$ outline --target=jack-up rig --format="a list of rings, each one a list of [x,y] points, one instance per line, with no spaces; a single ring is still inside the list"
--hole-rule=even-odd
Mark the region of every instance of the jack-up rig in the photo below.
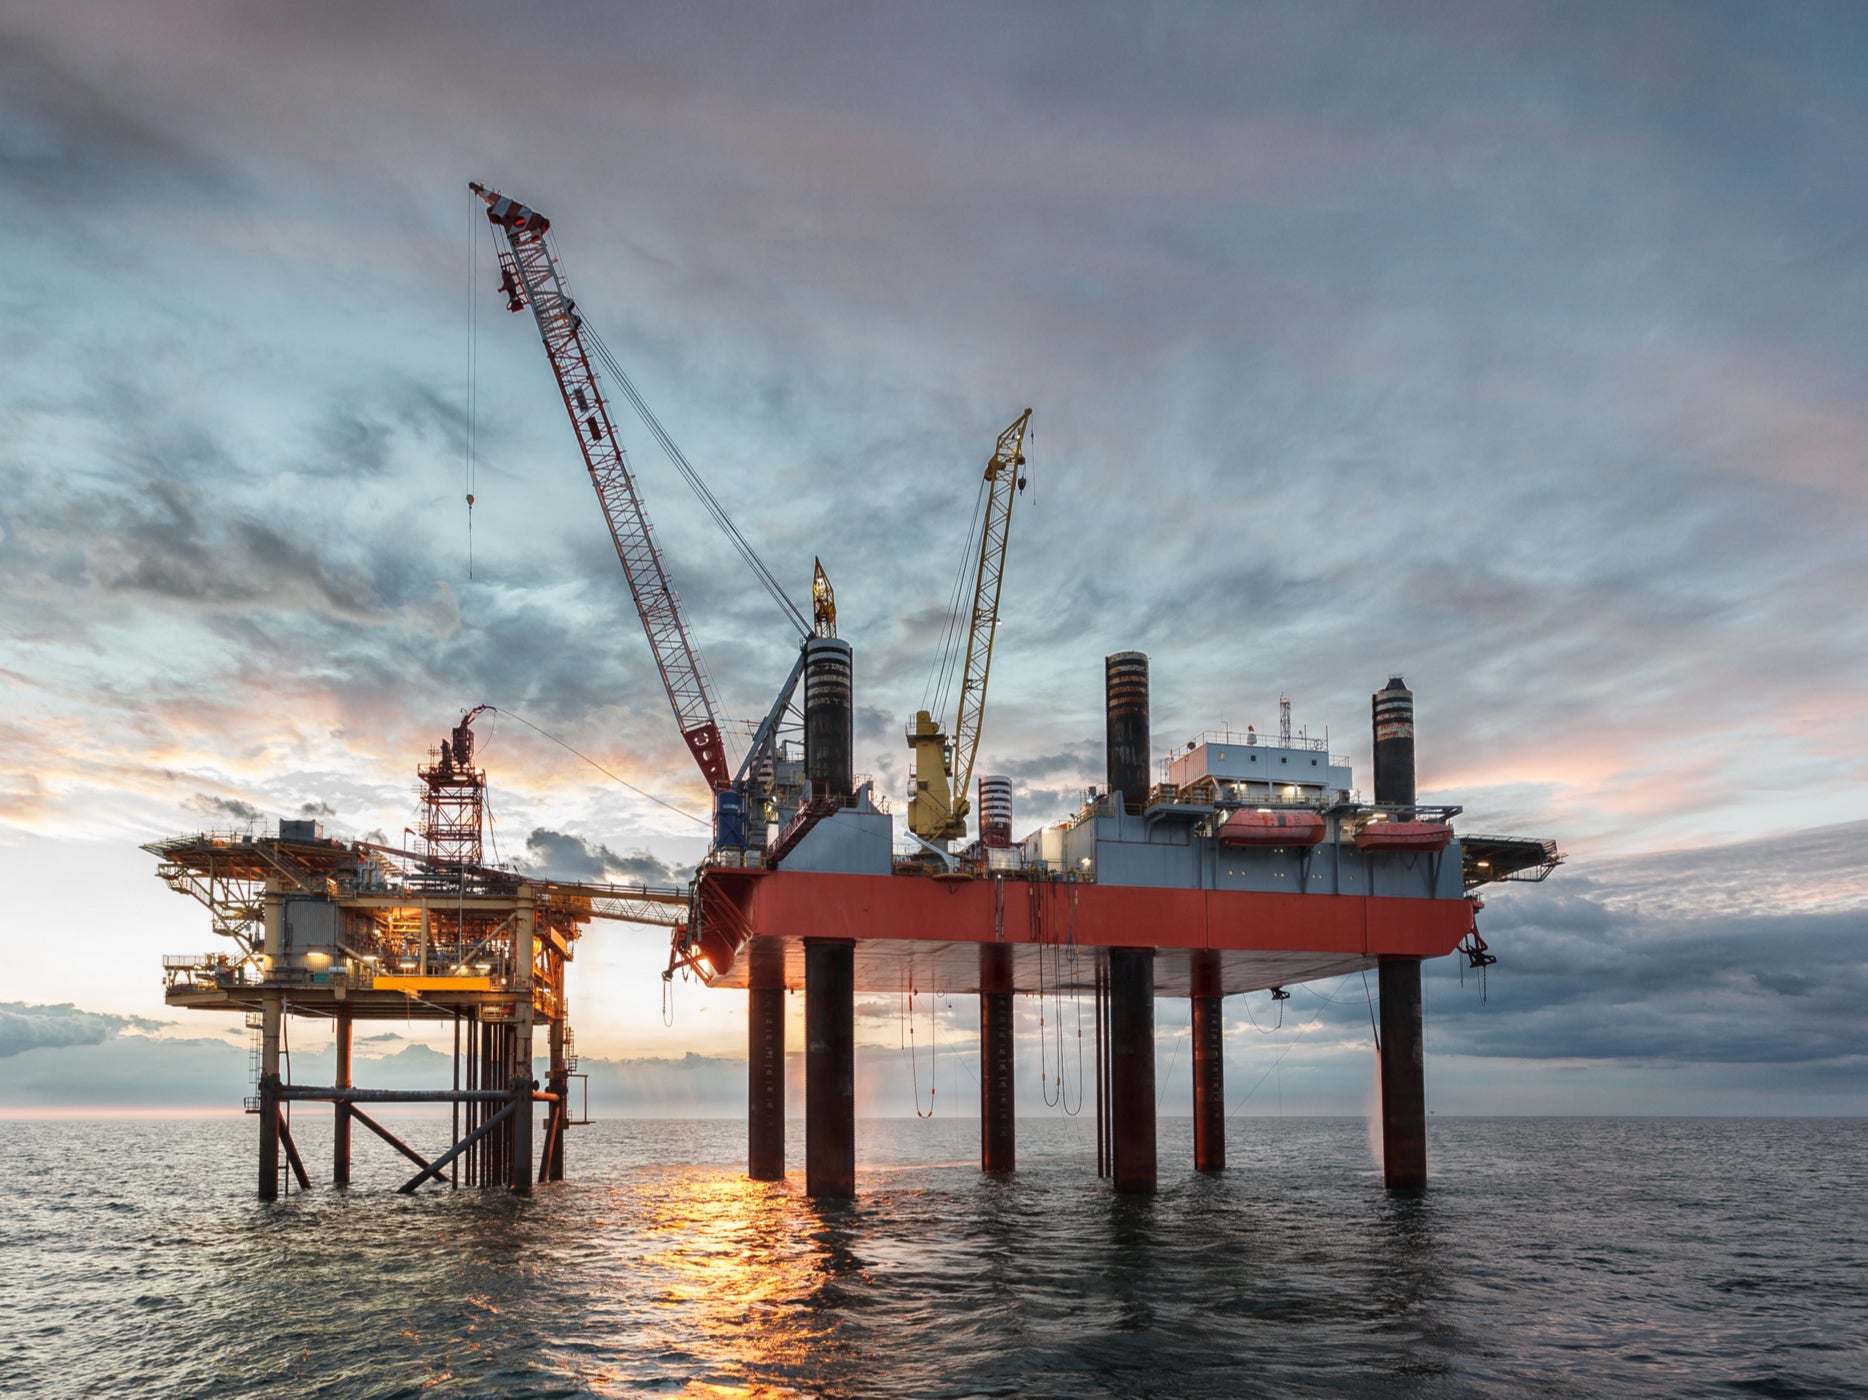
[[[805,992],[805,1190],[815,1197],[855,1194],[855,993],[978,994],[983,1170],[1015,1169],[1013,996],[1088,992],[1094,1000],[1096,1170],[1122,1192],[1151,1193],[1157,1183],[1154,999],[1190,998],[1196,1171],[1224,1170],[1223,997],[1362,971],[1377,971],[1383,1167],[1389,1189],[1416,1192],[1428,1181],[1420,964],[1458,951],[1478,967],[1493,960],[1477,930],[1478,889],[1497,881],[1541,881],[1563,860],[1552,840],[1454,832],[1459,808],[1416,800],[1413,695],[1397,675],[1372,697],[1373,798],[1359,797],[1348,762],[1291,725],[1286,701],[1277,740],[1225,730],[1202,734],[1152,767],[1149,658],[1137,651],[1105,657],[1106,777],[1071,818],[1014,840],[1010,780],[979,777],[980,837],[965,842],[1013,505],[1024,488],[1029,409],[1000,434],[984,474],[978,553],[952,739],[929,708],[910,721],[909,854],[897,854],[889,803],[853,773],[854,662],[820,561],[807,621],[710,493],[576,308],[538,212],[475,183],[497,235],[507,308],[532,311],[681,733],[714,797],[711,850],[685,889],[543,881],[480,863],[481,771],[473,768],[472,710],[420,772],[422,851],[326,840],[313,823],[282,822],[278,837],[195,835],[149,845],[170,885],[198,897],[240,953],[166,959],[169,1004],[246,1011],[257,1038],[261,1197],[279,1192],[281,1143],[301,1188],[309,1182],[288,1130],[292,1101],[331,1101],[338,1117],[335,1181],[348,1181],[349,1119],[361,1120],[422,1168],[403,1189],[434,1180],[530,1187],[536,1115],[545,1115],[536,1177],[559,1180],[575,1070],[563,974],[585,922],[597,916],[671,927],[670,969],[748,993],[748,1175],[761,1181],[785,1178],[785,992]],[[737,767],[730,765],[713,690],[649,523],[599,379],[599,363],[639,414],[801,638],[799,654]],[[380,1015],[454,1021],[455,1085],[429,1092],[362,1090],[350,1085],[349,1024]],[[287,1013],[334,1018],[339,1036],[336,1084],[301,1088],[280,1080],[280,1038]],[[450,1148],[429,1160],[363,1113],[360,1102],[414,1099],[455,1104]],[[533,1037],[545,1025],[550,1065],[542,1087],[533,1077]]]

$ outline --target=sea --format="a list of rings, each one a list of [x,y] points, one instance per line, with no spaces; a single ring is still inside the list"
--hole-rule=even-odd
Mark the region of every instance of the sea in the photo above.
[[[17,1396],[697,1397],[1868,1396],[1868,1119],[1432,1118],[1430,1191],[1415,1200],[1385,1194],[1362,1119],[1232,1119],[1224,1175],[1192,1173],[1190,1123],[1162,1120],[1158,1195],[1122,1198],[1096,1179],[1091,1126],[1083,1118],[1022,1121],[1018,1174],[995,1180],[978,1172],[976,1120],[866,1120],[859,1124],[859,1197],[814,1203],[801,1184],[746,1181],[743,1122],[608,1120],[573,1130],[566,1181],[524,1198],[474,1189],[395,1192],[410,1167],[360,1128],[353,1188],[330,1189],[328,1112],[298,1107],[293,1131],[314,1174],[313,1190],[263,1205],[254,1198],[256,1124],[250,1117],[0,1121],[0,1392]],[[410,1115],[391,1124],[431,1151],[446,1144],[446,1119]]]

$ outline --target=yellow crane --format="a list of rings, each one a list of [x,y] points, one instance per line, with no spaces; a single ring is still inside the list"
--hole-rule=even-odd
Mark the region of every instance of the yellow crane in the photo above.
[[[966,837],[970,786],[981,727],[997,622],[1009,525],[1014,501],[1025,487],[1023,446],[1031,413],[1029,408],[1001,433],[985,472],[987,496],[958,709],[951,745],[938,720],[926,709],[918,711],[906,737],[915,758],[908,817],[910,830],[925,843],[939,845]]]

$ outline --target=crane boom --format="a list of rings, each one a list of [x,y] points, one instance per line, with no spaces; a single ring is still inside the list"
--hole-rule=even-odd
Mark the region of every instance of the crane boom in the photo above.
[[[910,829],[926,843],[964,838],[970,805],[969,791],[981,728],[999,610],[1006,547],[1013,503],[1026,484],[1018,469],[1024,464],[1023,444],[1031,412],[1029,408],[1000,434],[984,474],[988,492],[969,624],[958,711],[951,746],[933,716],[926,710],[918,712],[907,736],[915,755],[915,783],[909,806]]]
[[[1023,442],[1031,412],[1029,408],[1000,435],[985,471],[989,491],[954,739],[954,772],[959,776],[956,811],[962,822],[970,806],[971,779],[980,734],[998,616],[1008,531],[1014,500],[1026,484],[1018,469],[1024,465]]]
[[[501,254],[502,286],[511,312],[530,306],[683,738],[713,791],[725,790],[732,782],[710,682],[653,535],[621,442],[593,368],[580,317],[564,285],[561,270],[546,241],[550,219],[475,182],[469,187],[487,205],[489,222],[503,234],[508,250]]]

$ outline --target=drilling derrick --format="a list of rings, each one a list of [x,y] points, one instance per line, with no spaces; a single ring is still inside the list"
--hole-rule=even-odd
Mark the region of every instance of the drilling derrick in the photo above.
[[[422,803],[422,823],[418,834],[423,844],[427,863],[431,868],[458,870],[482,864],[482,841],[486,772],[473,766],[474,744],[472,721],[489,707],[481,706],[467,713],[437,750],[430,750],[431,761],[418,767],[418,794]]]

